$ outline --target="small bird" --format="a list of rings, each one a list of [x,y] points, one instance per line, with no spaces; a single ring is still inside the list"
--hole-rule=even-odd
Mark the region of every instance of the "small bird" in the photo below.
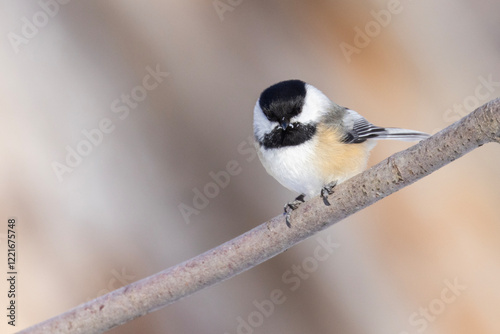
[[[363,171],[366,167],[370,151],[375,145],[377,139],[389,139],[409,141],[419,141],[429,137],[427,133],[399,128],[384,128],[373,125],[355,111],[338,105],[330,100],[326,95],[313,86],[300,80],[289,80],[274,84],[262,92],[254,108],[254,129],[255,145],[260,159],[267,172],[285,187],[300,194],[295,200],[286,204],[284,210],[287,226],[291,228],[290,219],[291,213],[303,202],[305,196],[321,195],[326,205],[329,205],[328,198],[336,185]]]

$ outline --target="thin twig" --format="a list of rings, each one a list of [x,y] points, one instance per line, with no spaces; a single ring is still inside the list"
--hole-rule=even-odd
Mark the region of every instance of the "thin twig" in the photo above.
[[[286,250],[301,241],[433,172],[487,142],[500,142],[500,99],[496,99],[479,108],[472,113],[433,136],[406,150],[395,154],[366,171],[337,186],[329,199],[331,206],[326,206],[318,196],[300,206],[292,215],[292,229],[285,225],[284,217],[280,215],[240,236],[189,260],[79,306],[67,312],[22,331],[21,333],[100,333],[165,306],[207,287],[234,276],[257,265]]]

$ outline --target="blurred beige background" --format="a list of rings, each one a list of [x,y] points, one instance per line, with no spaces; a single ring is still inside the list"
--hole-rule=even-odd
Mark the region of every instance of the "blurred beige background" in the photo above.
[[[18,311],[16,331],[52,317],[97,296],[181,262],[230,239],[281,213],[283,204],[295,196],[267,175],[251,151],[252,109],[262,89],[282,79],[300,78],[316,86],[338,103],[357,110],[376,125],[405,127],[433,133],[447,126],[481,104],[500,95],[500,3],[493,1],[277,1],[59,1],[1,1],[0,6],[0,125],[0,218],[1,254],[6,253],[7,217],[17,217]],[[115,333],[344,333],[353,334],[500,333],[500,217],[500,150],[491,143],[267,262],[239,276],[111,331]],[[181,204],[192,207],[195,193],[211,183],[211,174],[225,170],[231,160],[240,167],[225,188],[185,219],[179,210]],[[372,153],[371,165],[406,147],[409,143],[381,142]],[[314,258],[315,251],[326,239],[338,245],[322,262]],[[277,290],[283,294],[280,303],[262,312],[258,307]],[[0,283],[1,309],[7,306],[5,278]],[[69,151],[78,149],[88,155],[70,159],[71,167],[65,162]],[[3,334],[14,332],[3,314],[0,329]],[[2,277],[6,276],[6,255],[1,255]],[[88,146],[85,133],[97,143]],[[92,130],[101,127],[102,137]]]

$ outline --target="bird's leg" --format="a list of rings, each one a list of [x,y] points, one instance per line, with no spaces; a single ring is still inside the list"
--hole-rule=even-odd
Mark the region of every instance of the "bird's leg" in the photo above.
[[[298,206],[304,202],[305,202],[304,198],[306,194],[300,194],[294,201],[287,203],[284,207],[284,214],[286,218],[286,224],[289,228],[291,227],[290,220],[291,214],[294,210],[298,208]]]
[[[325,205],[328,206],[330,205],[328,198],[329,195],[333,194],[333,188],[337,185],[337,181],[332,181],[323,187],[320,194],[323,199]]]

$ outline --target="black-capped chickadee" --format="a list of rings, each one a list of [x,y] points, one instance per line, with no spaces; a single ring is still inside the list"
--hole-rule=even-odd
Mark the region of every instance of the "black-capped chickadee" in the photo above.
[[[254,109],[254,133],[258,155],[267,172],[288,189],[301,194],[293,201],[285,205],[286,224],[290,227],[290,215],[304,200],[304,196],[314,196],[320,193],[326,205],[329,205],[327,198],[335,185],[342,182],[359,173],[366,168],[370,150],[374,147],[377,139],[390,139],[410,141],[418,141],[429,137],[427,133],[397,128],[384,128],[373,125],[355,111],[340,106],[333,102],[319,90],[311,85],[299,80],[288,80],[273,85],[263,91]]]

